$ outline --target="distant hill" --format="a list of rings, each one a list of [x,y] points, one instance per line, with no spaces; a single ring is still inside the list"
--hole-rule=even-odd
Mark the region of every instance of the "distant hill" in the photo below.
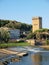
[[[23,23],[16,21],[8,20],[4,20],[0,19],[0,27],[6,27],[14,29],[19,29],[25,31],[30,31],[32,29],[32,25],[26,24],[27,23]]]

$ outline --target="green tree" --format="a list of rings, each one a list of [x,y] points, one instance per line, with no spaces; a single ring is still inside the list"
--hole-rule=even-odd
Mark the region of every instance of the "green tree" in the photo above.
[[[10,32],[9,34],[8,30],[6,30],[2,28],[0,30],[0,40],[2,44],[2,40],[3,41],[7,43],[8,42],[10,37]]]
[[[35,39],[36,37],[35,33],[30,33],[27,35],[27,39]]]

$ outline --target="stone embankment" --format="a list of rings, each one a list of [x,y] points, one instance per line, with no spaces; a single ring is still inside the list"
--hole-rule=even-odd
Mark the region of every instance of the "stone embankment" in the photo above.
[[[28,54],[28,52],[19,52],[8,50],[4,49],[0,49],[1,54],[2,53],[9,54],[14,54],[18,56],[24,56]]]
[[[28,53],[26,52],[18,52],[5,49],[0,49],[0,60],[3,58],[4,58],[4,61],[0,61],[0,64],[1,65],[7,65],[8,64],[8,60],[7,62],[6,57],[9,55],[13,55],[11,54],[18,56],[19,58],[19,59],[15,57],[16,58],[11,58],[11,62],[19,62],[21,57],[24,56],[28,55]]]

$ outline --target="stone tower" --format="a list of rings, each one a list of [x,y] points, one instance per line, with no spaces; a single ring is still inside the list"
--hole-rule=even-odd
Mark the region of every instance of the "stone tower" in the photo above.
[[[32,22],[33,20],[33,24],[32,31],[33,32],[42,28],[42,17],[33,17]]]

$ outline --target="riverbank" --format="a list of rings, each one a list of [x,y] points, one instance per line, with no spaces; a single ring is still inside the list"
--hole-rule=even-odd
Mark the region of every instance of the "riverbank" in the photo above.
[[[49,50],[49,45],[45,45],[43,46],[39,46],[42,48]]]
[[[21,51],[17,51],[5,49],[0,49],[0,63],[1,61],[3,65],[5,64],[3,63],[7,64],[5,63],[9,61],[7,60],[11,60],[8,62],[17,62],[21,61],[21,57],[29,55],[28,54],[28,52],[26,50],[25,52],[23,51],[19,52]]]
[[[12,55],[13,54],[19,56],[24,56],[28,54],[27,50],[26,52],[22,51],[21,52],[19,51],[20,52],[11,50],[4,49],[0,49],[0,53],[3,53],[8,55]]]
[[[12,47],[23,46],[29,46],[31,45],[26,42],[21,42],[19,43],[0,43],[0,48],[5,48]]]

